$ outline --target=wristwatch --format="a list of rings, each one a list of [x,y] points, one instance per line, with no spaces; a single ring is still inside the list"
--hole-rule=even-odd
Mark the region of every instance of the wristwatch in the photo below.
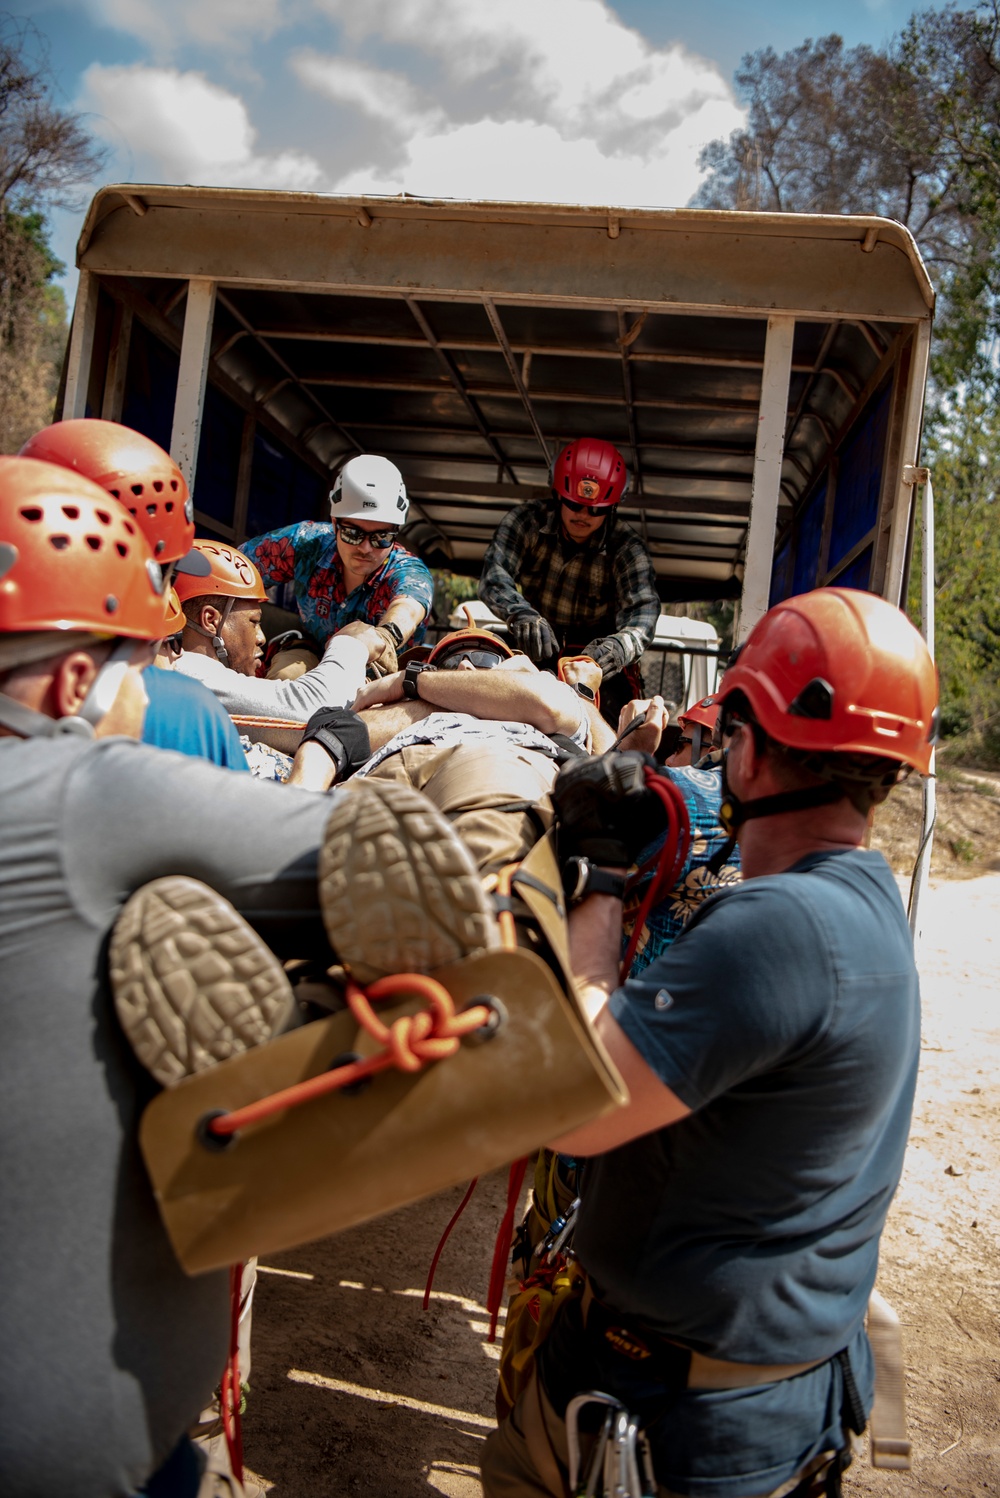
[[[394,622],[381,622],[377,627],[390,635],[394,643],[397,650],[404,644],[404,634]]]
[[[582,682],[575,683],[575,689],[578,694],[587,701],[593,705],[596,701],[596,693],[594,689]]]
[[[569,907],[576,906],[591,894],[605,894],[621,900],[625,898],[626,876],[598,867],[586,856],[572,856],[563,865],[562,874],[563,890]]]
[[[427,662],[411,661],[406,666],[403,674],[402,689],[404,698],[410,700],[419,700],[418,681],[421,674],[425,671],[438,669]]]

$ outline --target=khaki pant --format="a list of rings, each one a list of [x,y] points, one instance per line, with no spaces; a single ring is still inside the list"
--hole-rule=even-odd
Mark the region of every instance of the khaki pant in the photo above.
[[[498,742],[441,747],[427,744],[412,745],[384,759],[367,778],[402,782],[422,792],[444,813],[472,854],[481,873],[494,872],[506,864],[520,861],[539,838],[540,832],[551,825],[552,811],[549,794],[559,768],[554,760],[541,753]],[[529,802],[538,810],[535,818],[522,811],[503,811],[504,803]]]

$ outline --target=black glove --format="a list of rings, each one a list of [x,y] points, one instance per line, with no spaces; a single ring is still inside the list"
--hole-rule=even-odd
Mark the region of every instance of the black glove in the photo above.
[[[337,779],[345,778],[359,768],[372,755],[368,727],[360,717],[347,708],[319,708],[308,720],[300,743],[317,742],[324,748],[337,767]]]
[[[620,641],[612,636],[590,642],[582,653],[591,656],[601,668],[604,678],[618,674],[625,668],[625,652]]]
[[[560,654],[559,641],[547,620],[534,610],[525,609],[511,614],[508,619],[508,627],[514,644],[536,663],[552,659]]]
[[[639,854],[667,825],[662,801],[645,785],[645,768],[657,768],[652,757],[635,751],[611,751],[600,756],[574,760],[560,770],[551,793],[556,815],[558,857],[561,865],[570,857],[586,857],[595,864],[628,868]]]

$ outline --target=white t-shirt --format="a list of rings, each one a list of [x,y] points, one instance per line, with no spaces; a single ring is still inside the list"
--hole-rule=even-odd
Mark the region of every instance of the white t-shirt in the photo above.
[[[482,719],[468,714],[441,711],[435,713],[396,734],[357,771],[358,776],[367,775],[387,757],[413,745],[428,744],[443,748],[479,743],[507,743],[516,748],[535,751],[555,760],[559,753],[558,745],[540,730],[522,722]],[[584,717],[575,731],[567,737],[583,749],[587,748],[588,722]]]

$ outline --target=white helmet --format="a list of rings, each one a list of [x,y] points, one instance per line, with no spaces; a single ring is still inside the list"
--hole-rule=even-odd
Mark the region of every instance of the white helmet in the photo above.
[[[354,518],[381,522],[387,525],[401,526],[405,522],[409,506],[406,490],[400,470],[384,456],[364,454],[351,459],[340,471],[330,494],[331,519]]]

